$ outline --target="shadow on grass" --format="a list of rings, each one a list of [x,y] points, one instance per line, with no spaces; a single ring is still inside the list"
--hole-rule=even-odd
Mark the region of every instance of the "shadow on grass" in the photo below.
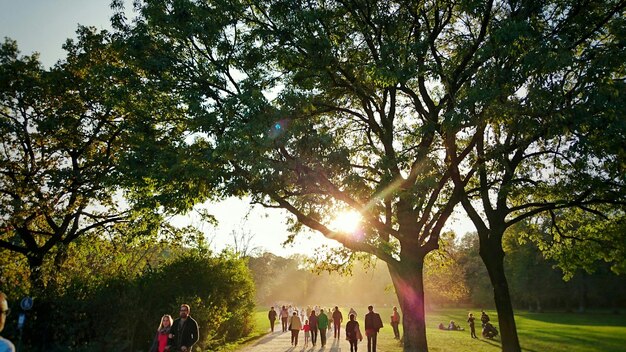
[[[481,338],[480,337],[479,341],[486,344],[496,347],[501,348],[501,342],[500,344],[498,340],[487,339]]]
[[[609,313],[522,313],[517,315],[524,318],[524,319],[538,321],[545,323],[555,324],[570,325],[604,326],[610,326],[621,327],[626,326],[626,315],[613,314]]]
[[[221,346],[217,349],[217,352],[228,352],[238,350],[245,347],[249,346],[253,344],[262,344],[271,340],[274,338],[273,333],[267,332],[269,333],[260,333],[255,335],[251,335],[243,338],[232,343]]]

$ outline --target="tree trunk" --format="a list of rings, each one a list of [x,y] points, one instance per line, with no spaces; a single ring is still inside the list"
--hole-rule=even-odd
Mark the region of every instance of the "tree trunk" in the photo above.
[[[399,303],[401,312],[403,332],[403,352],[428,352],[428,347],[426,337],[425,310],[424,305],[423,266],[424,257],[416,258],[414,265],[408,265],[403,261],[401,268],[394,268],[389,265],[389,269]]]
[[[583,314],[586,310],[587,302],[587,289],[585,277],[584,273],[581,273],[579,288],[578,293],[579,293],[578,300],[579,298],[578,304],[579,302],[578,312]]]
[[[31,285],[30,296],[38,296],[44,292],[45,288],[44,275],[42,270],[43,262],[43,255],[31,255],[26,257],[27,259],[30,271],[30,281]]]
[[[508,286],[504,270],[504,253],[499,236],[492,236],[483,243],[489,242],[488,248],[484,248],[485,246],[481,243],[480,254],[489,274],[492,285],[494,289],[494,299],[496,306],[503,352],[521,352],[514,316],[513,308]]]

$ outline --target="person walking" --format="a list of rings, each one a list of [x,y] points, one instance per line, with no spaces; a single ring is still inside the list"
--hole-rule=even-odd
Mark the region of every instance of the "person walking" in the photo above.
[[[329,323],[327,329],[327,334],[330,334],[330,330],[331,332],[333,328],[333,323],[334,321],[332,317],[332,314],[333,310],[329,307],[327,311],[328,312],[327,316],[329,319]]]
[[[381,318],[379,314],[374,312],[371,304],[368,308],[368,312],[365,316],[365,329],[367,337],[368,343],[368,352],[376,352],[377,336],[378,332],[383,326]]]
[[[150,349],[150,352],[163,352],[169,350],[169,346],[171,345],[169,337],[170,332],[173,320],[170,315],[164,315],[162,318]]]
[[[4,292],[0,292],[0,332],[2,332],[4,328],[6,322],[6,318],[10,315],[11,310],[8,307],[8,303],[6,294]],[[5,352],[15,352],[15,347],[11,341],[0,336],[0,351]]]
[[[308,346],[310,338],[311,333],[310,332],[310,327],[309,320],[305,320],[305,322],[302,328],[302,329],[304,332],[305,339],[305,343],[304,347],[306,348]]]
[[[469,315],[467,321],[469,323],[471,335],[471,338],[477,338],[475,331],[475,318],[472,313],[469,313]]]
[[[396,306],[393,307],[393,312],[391,316],[391,325],[393,329],[395,339],[400,339],[399,327],[400,319],[400,315]]]
[[[287,330],[287,322],[289,318],[289,314],[286,306],[283,305],[281,311],[281,318],[282,328],[282,332],[286,332]]]
[[[334,332],[334,338],[340,338],[340,330],[341,324],[343,320],[343,316],[338,307],[339,306],[335,306],[334,311],[332,315],[333,320]]]
[[[277,317],[277,313],[274,308],[273,305],[270,309],[270,310],[268,313],[268,318],[270,322],[271,332],[274,332],[274,329],[275,321]]]
[[[350,308],[349,315],[353,314],[355,316],[355,320],[357,316],[357,312],[353,309],[355,308]]]
[[[345,330],[346,338],[350,344],[350,352],[357,352],[358,345],[358,341],[362,341],[362,334],[361,334],[358,322],[355,319],[355,314],[349,314],[349,320],[346,325]]]
[[[326,343],[326,331],[328,327],[329,323],[329,320],[323,309],[320,309],[320,313],[317,320],[317,323],[320,336],[321,346],[324,347]]]
[[[170,330],[169,338],[172,340],[172,345],[173,351],[187,352],[192,350],[193,345],[199,340],[199,329],[197,323],[190,315],[190,306],[186,304],[181,304],[179,312],[179,317],[174,321]]]
[[[302,323],[298,315],[297,311],[294,311],[290,319],[289,324],[289,328],[291,332],[291,343],[293,347],[297,346],[299,333],[302,328]]]
[[[309,322],[311,333],[311,341],[313,346],[316,346],[317,339],[318,333],[318,319],[315,310],[312,310],[310,315],[309,316]]]

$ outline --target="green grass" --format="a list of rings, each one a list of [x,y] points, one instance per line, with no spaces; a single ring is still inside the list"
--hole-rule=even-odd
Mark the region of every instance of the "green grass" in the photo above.
[[[516,319],[520,343],[524,352],[615,352],[626,351],[626,315],[622,315],[595,313],[581,314],[575,313],[533,313],[517,312]],[[443,309],[427,313],[427,336],[430,352],[500,352],[501,348],[499,336],[495,340],[479,339],[471,339],[468,325],[466,321],[468,311],[461,309]],[[382,315],[384,326],[380,333],[378,340],[378,350],[385,352],[401,352],[402,348],[397,340],[393,340],[393,333],[389,321],[391,308],[375,310]],[[257,311],[255,315],[256,327],[254,335],[258,338],[267,332],[269,325],[266,311]],[[446,324],[452,319],[466,329],[465,331],[448,331],[438,330],[437,325],[441,322]],[[497,315],[495,311],[487,311],[493,322],[497,328]],[[363,317],[365,312],[362,308],[358,313],[358,321],[363,329]],[[477,320],[477,335],[480,335],[480,322]],[[480,317],[480,310],[472,310],[475,316]],[[347,316],[348,309],[342,308],[342,312]]]
[[[244,346],[252,343],[266,334],[269,330],[269,323],[267,317],[267,311],[257,309],[253,315],[254,323],[254,328],[250,335],[237,341],[220,347],[216,352],[230,352],[235,351],[240,348]],[[280,325],[277,326],[280,328]]]

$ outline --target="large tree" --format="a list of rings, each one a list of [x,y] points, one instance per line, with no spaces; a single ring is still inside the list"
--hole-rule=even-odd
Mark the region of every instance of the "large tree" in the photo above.
[[[476,142],[470,156],[466,156],[465,143],[457,153],[457,142],[450,138],[446,146],[449,155],[457,154],[450,164],[455,184],[465,188],[461,203],[476,227],[480,241],[480,254],[487,268],[493,287],[504,351],[520,351],[508,285],[504,270],[502,238],[505,232],[516,224],[528,219],[552,226],[551,236],[558,243],[570,240],[590,240],[586,247],[598,250],[600,256],[619,265],[623,262],[624,234],[614,229],[623,219],[625,201],[624,154],[626,104],[624,100],[626,69],[624,1],[602,1],[583,3],[566,1],[550,3],[502,3],[495,7],[508,20],[495,22],[490,29],[491,35],[485,43],[484,53],[488,58],[472,80],[470,89],[453,96],[457,123],[472,126],[468,131]],[[596,232],[579,227],[571,231],[575,222],[596,223]],[[598,258],[591,250],[586,250],[588,258]]]
[[[180,143],[184,140],[208,160],[205,177],[216,180],[215,185],[229,195],[251,194],[254,201],[266,206],[288,209],[297,221],[292,224],[295,231],[304,225],[340,242],[349,250],[370,253],[387,263],[404,317],[404,347],[406,351],[428,351],[425,329],[423,268],[425,255],[437,248],[442,229],[460,198],[446,170],[442,136],[445,127],[438,87],[429,83],[430,57],[426,42],[450,24],[438,18],[439,7],[419,9],[410,4],[400,6],[395,14],[389,13],[390,3],[341,4],[333,3],[260,2],[249,6],[235,2],[217,3],[175,1],[171,2],[146,2],[129,40],[145,70],[153,70],[153,81],[179,96],[188,108],[189,127],[194,139],[181,132]],[[329,226],[333,216],[352,208],[362,215],[361,231],[349,234],[339,232]],[[487,25],[481,11],[475,18],[481,27]],[[155,182],[167,182],[161,175],[154,174]],[[149,169],[162,169],[156,159]]]
[[[77,41],[68,41],[65,46],[68,56],[49,70],[43,69],[36,55],[21,56],[14,41],[6,40],[0,48],[0,246],[27,258],[31,272],[30,281],[36,295],[47,285],[41,268],[47,256],[52,255],[59,268],[67,256],[66,249],[71,242],[97,229],[101,231],[137,215],[126,206],[119,206],[115,193],[119,190],[121,156],[126,147],[133,106],[129,92],[138,81],[132,72],[121,65],[121,46],[114,46],[114,35],[87,28],[79,28]]]
[[[139,16],[131,26],[119,15],[115,26],[128,32],[133,61],[147,73],[146,84],[166,90],[186,109],[187,129],[170,131],[169,138],[178,139],[171,147],[185,152],[177,156],[189,174],[206,169],[200,180],[212,186],[193,191],[207,192],[196,199],[218,193],[223,196],[249,194],[257,203],[290,211],[294,233],[305,226],[345,245],[347,258],[360,251],[376,256],[388,265],[404,315],[404,351],[428,351],[425,332],[423,269],[425,255],[439,247],[439,237],[454,208],[461,202],[478,227],[479,236],[494,238],[493,243],[481,240],[483,258],[502,260],[501,235],[506,227],[480,227],[482,217],[474,202],[477,185],[484,183],[482,199],[490,202],[494,185],[508,169],[505,158],[509,150],[488,139],[493,131],[498,137],[523,133],[534,136],[536,143],[553,142],[562,128],[577,123],[566,115],[551,128],[550,113],[537,123],[520,109],[507,110],[506,97],[539,95],[537,115],[551,107],[551,95],[556,93],[524,79],[528,71],[546,65],[556,72],[568,72],[569,61],[544,61],[527,56],[525,61],[515,49],[524,45],[526,36],[537,42],[553,31],[587,33],[569,20],[580,13],[576,4],[557,1],[528,11],[550,17],[549,9],[565,8],[561,14],[546,21],[551,25],[523,26],[534,19],[518,2],[432,1],[290,1],[165,1],[138,3]],[[510,303],[502,272],[493,276],[505,351],[520,351]],[[330,225],[334,216],[351,208],[362,215],[360,232],[342,234]],[[621,3],[600,3],[608,9],[589,30],[602,31],[621,9]],[[150,170],[166,170],[164,158],[150,158],[150,151],[142,158]],[[156,184],[166,185],[179,175],[154,173],[148,178]],[[490,170],[489,163],[502,161],[504,171]],[[596,41],[574,39],[572,44],[593,46]],[[499,266],[486,260],[492,274]],[[553,195],[568,190],[551,189]],[[192,187],[180,189],[182,195]]]

